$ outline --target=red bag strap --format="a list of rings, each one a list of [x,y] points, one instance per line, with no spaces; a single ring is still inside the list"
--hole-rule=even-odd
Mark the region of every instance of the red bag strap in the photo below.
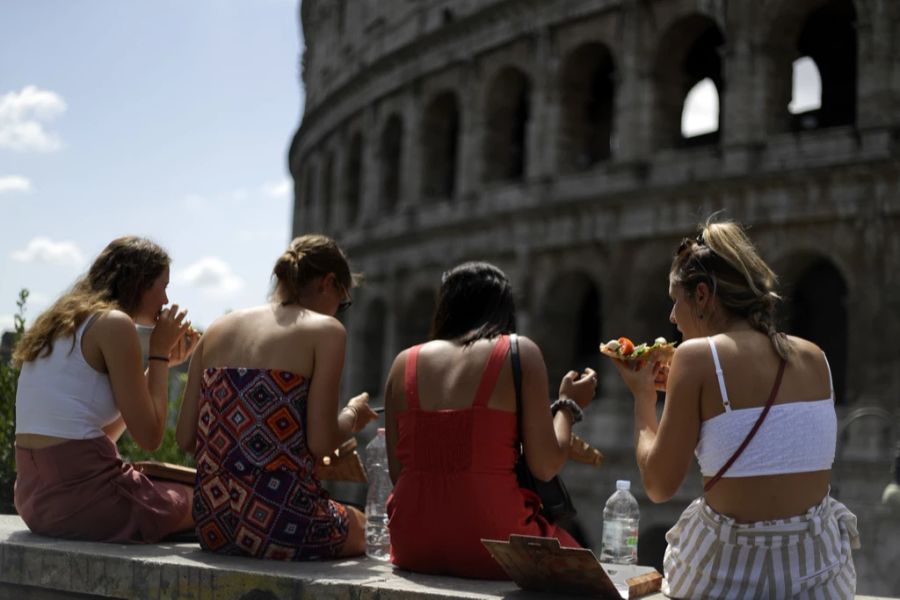
[[[418,345],[408,349],[404,379],[407,409],[419,409],[419,397],[417,385],[417,360],[421,345]]]
[[[786,365],[786,361],[781,359],[776,379],[767,402],[758,419],[741,444],[730,458],[720,469],[704,486],[704,492],[708,492],[724,475],[742,453],[760,428],[762,423],[766,417],[773,403],[778,391]]]
[[[472,406],[486,406],[488,403],[497,381],[506,356],[510,348],[509,335],[501,335],[493,347],[489,359],[485,366]]]

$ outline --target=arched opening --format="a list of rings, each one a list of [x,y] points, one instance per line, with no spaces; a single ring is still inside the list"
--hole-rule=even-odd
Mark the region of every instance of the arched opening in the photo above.
[[[398,352],[404,349],[427,340],[429,336],[432,316],[434,311],[436,290],[428,289],[419,289],[414,295],[402,314],[402,318],[398,319],[398,333],[397,338],[399,346],[396,350]]]
[[[484,162],[484,181],[521,181],[526,173],[528,127],[530,117],[530,104],[531,84],[525,73],[514,67],[505,67],[499,72],[490,85],[485,113]]]
[[[564,61],[561,78],[561,101],[563,114],[560,130],[560,167],[572,171],[584,170],[610,157],[612,153],[612,136],[614,111],[615,69],[612,56],[608,48],[600,43],[588,43],[572,51]]]
[[[817,119],[806,119],[801,115],[814,114],[821,108],[821,76],[814,60],[809,55],[798,59],[793,62],[792,91],[792,98],[788,108],[789,112],[796,117],[796,127],[800,129],[809,129],[816,127]]]
[[[335,163],[334,153],[328,152],[325,157],[324,164],[321,175],[321,182],[320,186],[321,194],[321,210],[323,223],[322,227],[327,230],[335,224],[334,180]]]
[[[686,96],[683,107],[681,123],[681,135],[685,140],[715,133],[719,128],[719,97],[717,88],[710,78],[705,78],[693,86]]]
[[[848,340],[847,287],[843,277],[829,260],[824,258],[815,258],[801,270],[791,286],[788,294],[789,306],[788,333],[808,339],[822,348],[828,358],[832,373],[836,403],[846,402],[846,376],[848,356],[847,348]]]
[[[381,138],[380,156],[381,168],[381,198],[380,207],[387,211],[392,211],[396,208],[400,194],[401,179],[403,123],[399,115],[394,114],[389,117],[384,127]]]
[[[724,87],[720,49],[725,39],[717,24],[708,17],[700,15],[690,15],[674,23],[662,37],[657,55],[655,72],[656,90],[656,132],[658,144],[662,146],[689,146],[719,143],[723,113],[721,103]]]
[[[363,173],[363,142],[362,135],[358,132],[352,135],[348,150],[345,167],[345,191],[344,195],[345,219],[345,226],[351,226],[355,224],[359,216],[362,191]]]
[[[566,372],[570,370],[580,370],[586,367],[596,368],[600,358],[599,352],[602,306],[598,289],[586,274],[578,272],[568,272],[557,277],[550,285],[539,312],[541,316],[536,336],[544,354],[552,390]]]
[[[455,195],[457,171],[457,153],[460,131],[460,117],[457,99],[454,93],[446,91],[434,97],[427,106],[424,113],[422,133],[422,144],[424,156],[422,186],[423,196],[430,198],[451,198]]]
[[[367,391],[372,399],[381,397],[385,380],[385,374],[383,370],[385,360],[386,316],[386,305],[382,300],[376,299],[369,303],[365,311],[365,316],[360,335],[360,344],[362,348],[361,359],[359,363],[360,373],[359,381],[362,391]]]
[[[812,129],[852,124],[856,121],[857,59],[856,14],[852,0],[831,0],[808,16],[797,40],[797,51],[800,57],[808,59],[819,77],[819,106],[796,112],[790,108],[792,130]],[[794,77],[793,100],[805,90],[798,89],[798,80]],[[805,68],[807,72],[811,70],[807,62]],[[794,74],[798,70],[795,63]]]

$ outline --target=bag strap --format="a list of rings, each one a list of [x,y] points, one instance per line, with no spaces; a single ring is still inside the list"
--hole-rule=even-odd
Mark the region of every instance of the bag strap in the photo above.
[[[517,435],[518,443],[522,444],[522,375],[517,334],[509,334],[511,358],[511,363],[513,375],[516,400],[517,422]]]
[[[762,423],[766,417],[773,403],[778,391],[786,365],[786,361],[781,359],[776,379],[767,402],[758,419],[741,444],[730,458],[720,469],[704,486],[704,492],[708,492],[723,476],[742,453],[759,429]]]

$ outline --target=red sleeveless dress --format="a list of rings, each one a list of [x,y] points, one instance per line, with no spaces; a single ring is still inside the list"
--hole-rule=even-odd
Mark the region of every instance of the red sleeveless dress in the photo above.
[[[403,468],[387,504],[391,542],[391,561],[397,566],[411,571],[486,579],[509,579],[480,542],[481,538],[506,539],[512,534],[557,537],[563,546],[579,547],[578,543],[564,530],[550,523],[538,513],[539,499],[533,492],[519,488],[514,470],[517,455],[517,413],[488,408],[487,404],[509,350],[509,336],[501,336],[491,352],[471,408],[433,411],[421,410],[419,402],[416,367],[420,345],[408,351],[405,375],[407,410],[398,415],[399,436],[396,454]]]

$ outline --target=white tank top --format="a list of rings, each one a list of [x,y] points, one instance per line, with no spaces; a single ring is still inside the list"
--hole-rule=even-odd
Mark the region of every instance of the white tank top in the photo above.
[[[754,437],[723,477],[743,477],[829,470],[834,460],[837,431],[837,423],[833,400],[834,395],[829,366],[830,397],[822,400],[774,404]],[[725,412],[701,423],[699,441],[695,451],[703,476],[712,477],[726,463],[741,444],[763,410],[763,406],[733,410],[729,401],[722,370],[714,342],[711,336],[708,341],[711,350]]]
[[[102,427],[109,424],[119,417],[119,411],[115,403],[108,376],[95,370],[86,362],[81,349],[81,340],[84,332],[98,315],[93,315],[77,328],[74,338],[68,337],[55,340],[51,354],[23,364],[18,381],[16,400],[16,433],[39,434],[68,439],[90,439],[104,435]]]

